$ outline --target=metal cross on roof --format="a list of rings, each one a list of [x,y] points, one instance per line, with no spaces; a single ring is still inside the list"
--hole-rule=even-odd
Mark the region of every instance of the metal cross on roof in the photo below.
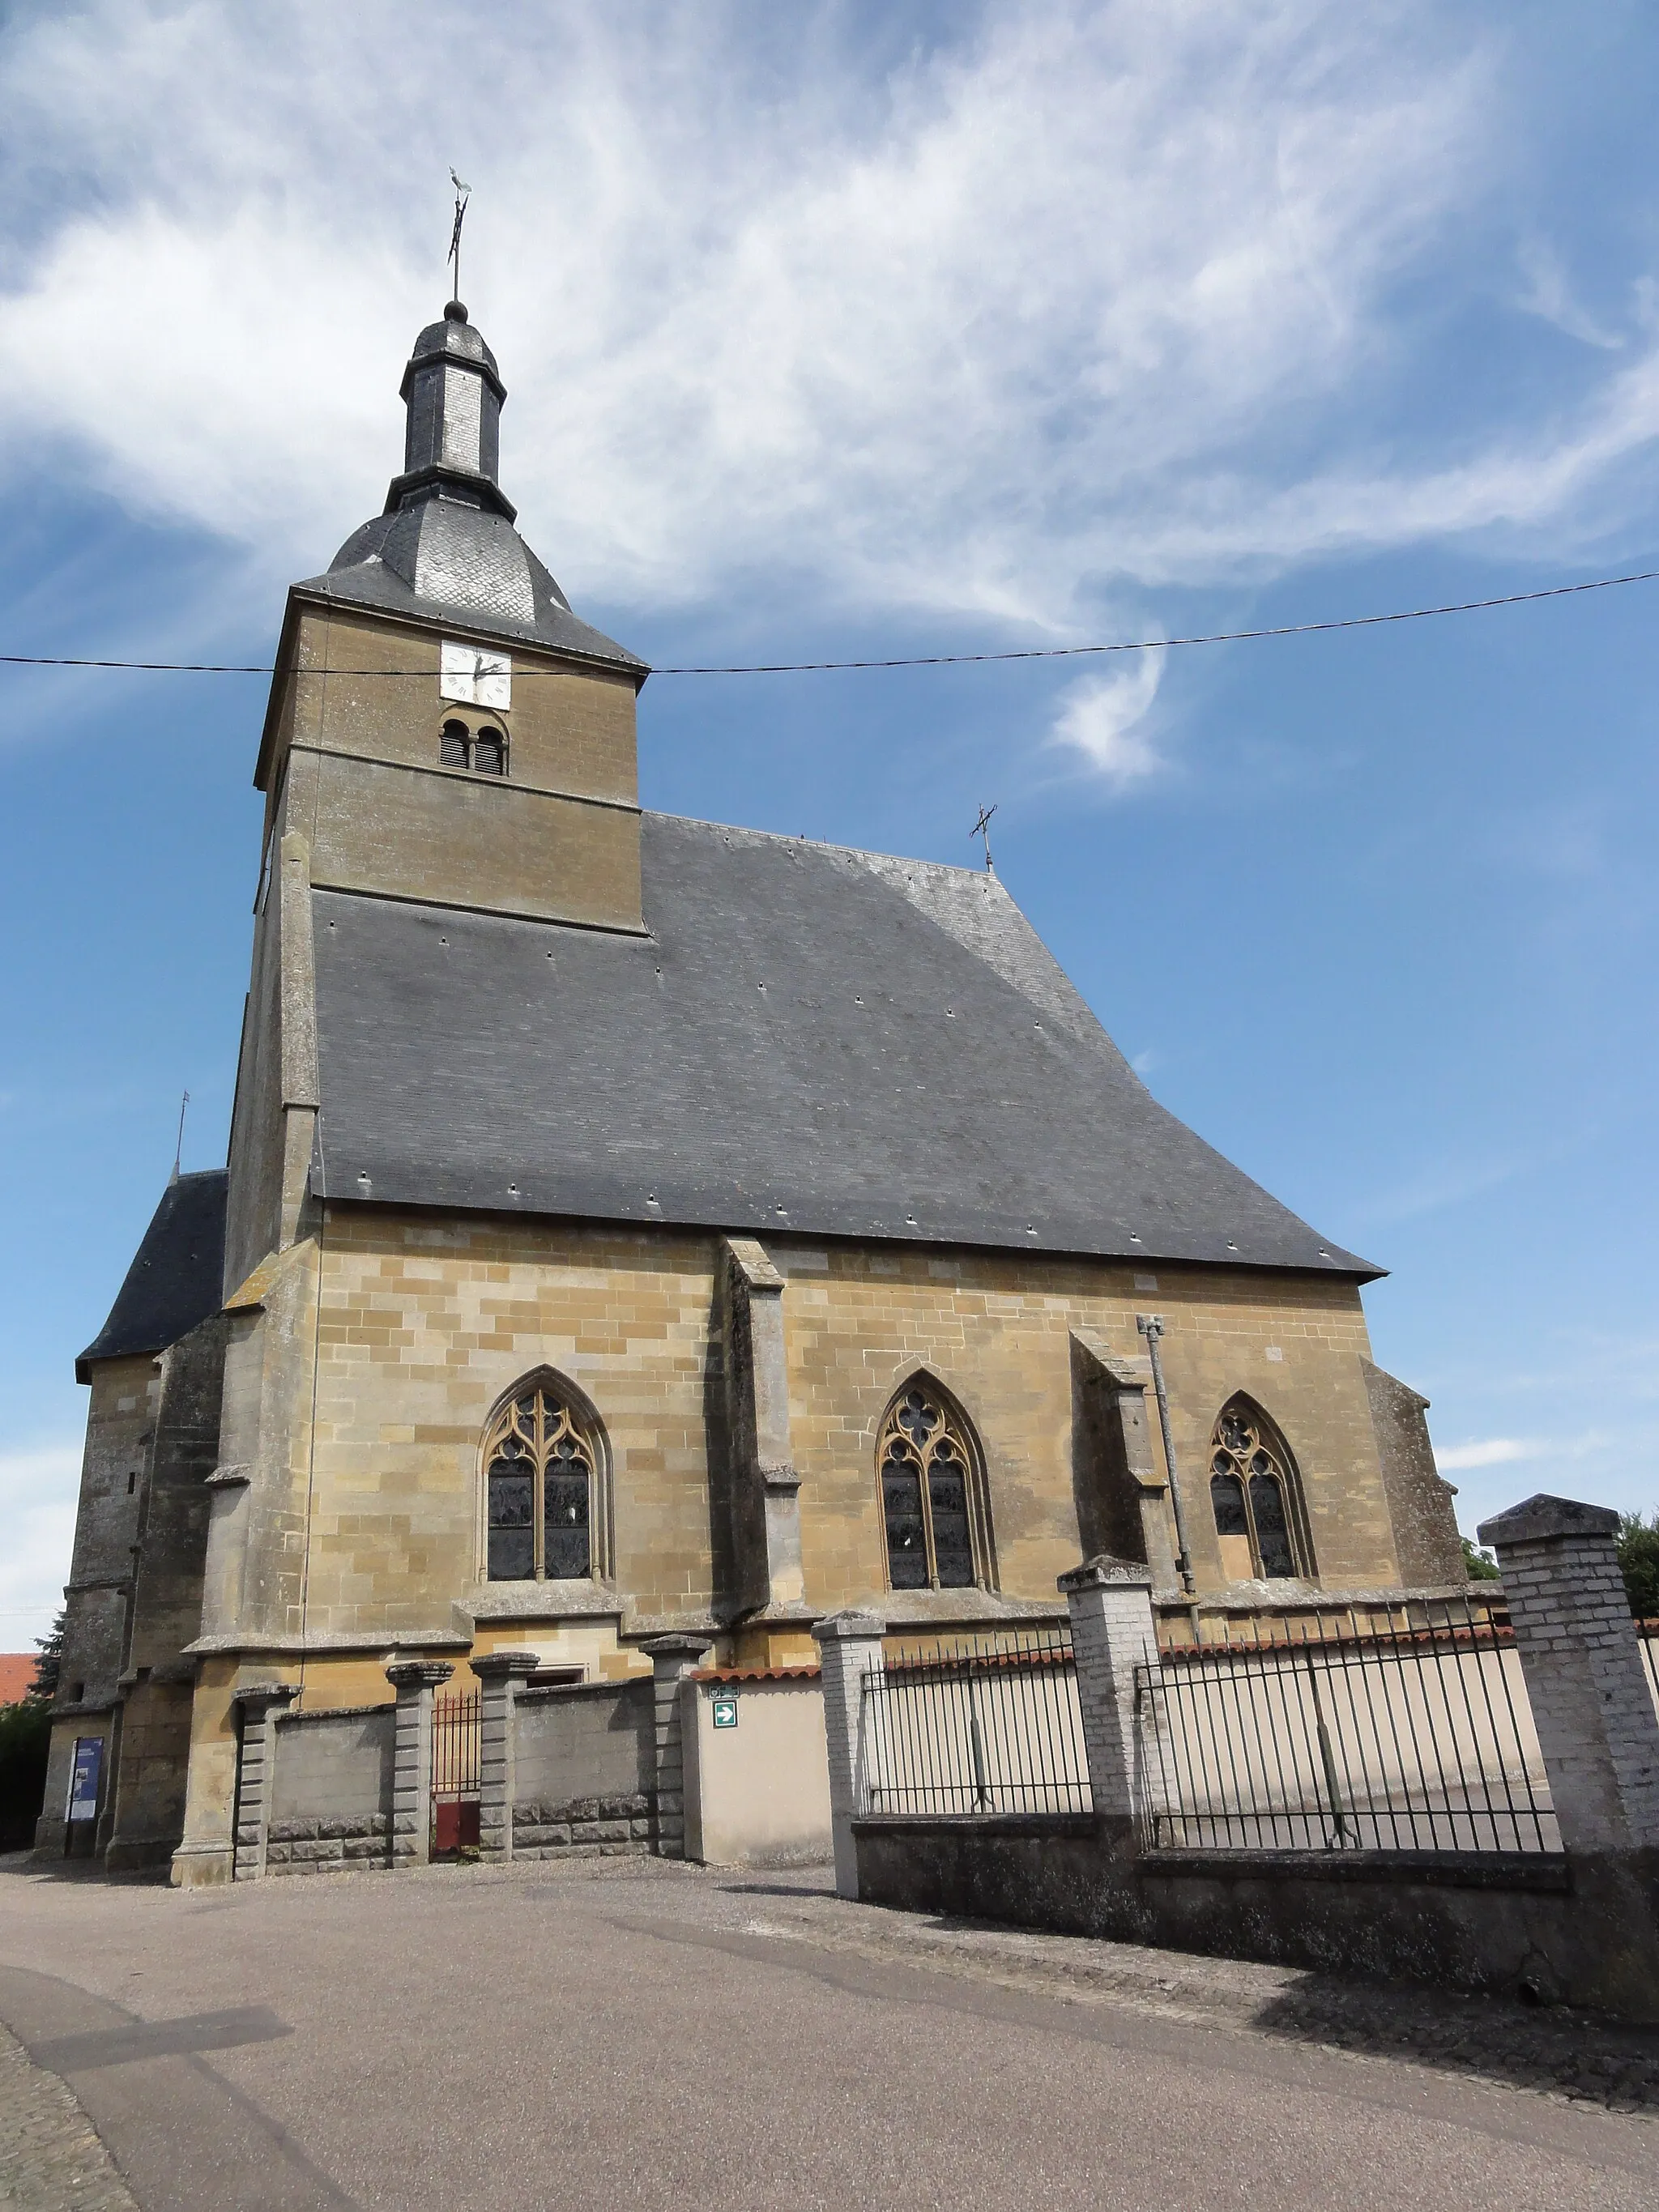
[[[452,166],[449,174],[456,192],[455,207],[451,244],[447,258],[453,264],[454,274],[453,297],[459,301],[460,294],[459,257],[463,221],[470,201],[471,185],[460,179]]]
[[[970,832],[970,838],[977,835],[984,841],[985,865],[988,871],[994,869],[988,839],[988,823],[998,809],[994,804],[988,808],[981,805],[976,822]]]

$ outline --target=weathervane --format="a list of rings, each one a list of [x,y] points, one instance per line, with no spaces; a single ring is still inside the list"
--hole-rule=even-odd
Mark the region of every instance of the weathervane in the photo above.
[[[994,866],[988,839],[988,823],[998,809],[994,804],[988,809],[981,804],[978,818],[970,833],[970,839],[976,836],[983,839],[987,872],[992,871]]]
[[[456,194],[454,215],[450,248],[447,258],[453,264],[454,274],[453,298],[459,302],[460,295],[459,258],[462,228],[465,212],[470,201],[471,185],[460,179],[452,166],[449,173]]]

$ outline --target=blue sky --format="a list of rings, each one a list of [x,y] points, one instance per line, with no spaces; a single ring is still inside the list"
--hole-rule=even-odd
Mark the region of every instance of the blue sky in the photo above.
[[[526,533],[581,611],[657,663],[975,649],[1267,625],[1493,594],[1659,565],[1659,190],[1651,145],[1659,22],[1637,6],[1235,4],[757,6],[269,5],[14,7],[0,29],[5,365],[0,651],[262,659],[290,580],[323,568],[400,461],[398,380],[411,337],[444,299],[450,162],[476,186],[464,290],[507,381],[502,472]],[[994,799],[1000,874],[1162,1100],[1323,1231],[1392,1271],[1366,1296],[1377,1358],[1421,1390],[1466,1522],[1540,1487],[1638,1508],[1656,1504],[1654,872],[1658,584],[1431,623],[1093,663],[649,684],[641,706],[647,805],[961,862],[977,805]],[[71,1379],[169,1171],[179,1092],[191,1091],[185,1164],[222,1159],[257,863],[258,679],[0,671],[0,1128],[9,1250],[0,1348],[0,1647],[39,1633],[66,1572],[83,1399]]]

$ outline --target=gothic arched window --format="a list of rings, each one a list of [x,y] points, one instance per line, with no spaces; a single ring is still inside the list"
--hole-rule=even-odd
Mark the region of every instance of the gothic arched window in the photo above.
[[[967,1423],[926,1376],[915,1377],[892,1402],[881,1430],[878,1450],[890,1584],[894,1589],[966,1588],[989,1582],[989,1532],[977,1452]]]
[[[605,1462],[598,1425],[556,1378],[541,1376],[515,1388],[487,1430],[483,1446],[487,1577],[493,1580],[578,1579],[602,1571],[605,1517],[602,1492]]]
[[[1224,1573],[1229,1581],[1309,1577],[1314,1571],[1298,1480],[1288,1448],[1261,1409],[1242,1395],[1231,1401],[1219,1418],[1212,1438],[1210,1492]]]

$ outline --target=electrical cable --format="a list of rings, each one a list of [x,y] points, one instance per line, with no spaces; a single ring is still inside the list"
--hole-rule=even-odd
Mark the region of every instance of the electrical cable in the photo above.
[[[1291,637],[1386,625],[1544,601],[1659,580],[1657,570],[1638,572],[1477,599],[1352,617],[1220,633],[1196,634],[1086,645],[789,663],[665,665],[647,671],[656,677],[738,676],[884,670],[1055,659]],[[161,672],[270,676],[276,672],[273,664],[204,664],[83,657],[0,653],[0,665]],[[356,678],[431,678],[430,669],[327,669],[305,672]],[[519,666],[515,677],[560,672]]]

